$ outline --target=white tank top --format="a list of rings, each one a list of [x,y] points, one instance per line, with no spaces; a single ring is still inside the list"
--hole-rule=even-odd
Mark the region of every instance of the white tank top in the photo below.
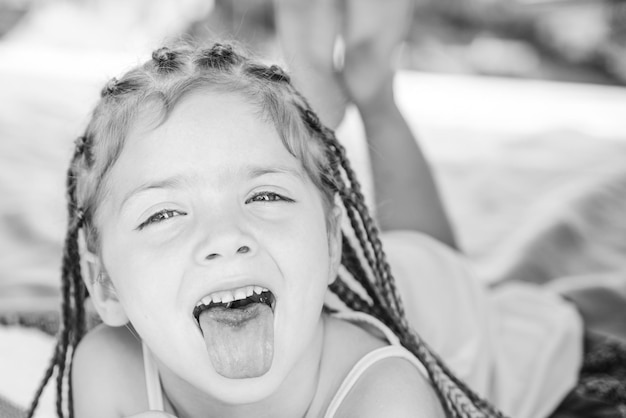
[[[363,374],[373,365],[382,360],[390,358],[404,358],[412,364],[428,379],[428,374],[424,366],[413,354],[403,347],[395,334],[379,320],[366,314],[358,312],[344,312],[333,315],[334,317],[352,322],[369,324],[379,330],[387,340],[390,345],[373,350],[360,359],[352,368],[342,382],[339,388],[330,402],[324,415],[325,418],[330,418],[334,417],[347,395]],[[164,407],[163,396],[157,364],[147,346],[142,343],[145,377],[149,410],[160,411],[165,411]]]

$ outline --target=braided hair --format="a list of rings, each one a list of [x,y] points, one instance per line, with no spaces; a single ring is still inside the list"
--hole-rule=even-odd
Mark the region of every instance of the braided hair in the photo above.
[[[341,145],[333,132],[322,124],[305,99],[292,85],[289,76],[277,65],[268,66],[251,60],[228,45],[216,44],[208,48],[162,48],[153,52],[151,60],[106,84],[83,136],[78,139],[67,174],[68,225],[63,254],[61,324],[52,358],[29,410],[29,418],[34,414],[41,394],[51,378],[56,374],[57,414],[60,418],[73,416],[71,370],[73,352],[88,328],[84,305],[87,291],[81,275],[79,245],[79,231],[83,230],[88,251],[98,252],[97,205],[101,201],[107,174],[122,150],[126,136],[141,109],[157,104],[163,122],[179,100],[195,90],[238,93],[260,110],[259,114],[274,125],[285,147],[302,162],[304,169],[321,192],[326,211],[341,202],[352,230],[342,233],[342,264],[345,270],[329,287],[349,309],[365,312],[381,320],[398,336],[402,344],[423,363],[447,415],[453,418],[502,417],[501,413],[461,382],[410,326],[382,247],[378,230],[366,206],[360,185]],[[327,216],[327,222],[333,222],[334,216]]]

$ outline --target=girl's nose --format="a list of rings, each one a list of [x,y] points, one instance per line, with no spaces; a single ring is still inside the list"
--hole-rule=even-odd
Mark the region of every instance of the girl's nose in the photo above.
[[[243,245],[237,249],[236,253],[239,254],[245,254],[250,252],[251,251],[250,247],[246,245]],[[206,255],[205,259],[207,260],[211,260],[219,257],[221,255],[218,253],[213,253]]]
[[[222,258],[254,254],[257,245],[255,240],[245,224],[245,220],[232,213],[228,216],[220,217],[212,222],[208,222],[201,226],[199,232],[201,237],[196,250],[196,260],[200,263],[204,263]]]

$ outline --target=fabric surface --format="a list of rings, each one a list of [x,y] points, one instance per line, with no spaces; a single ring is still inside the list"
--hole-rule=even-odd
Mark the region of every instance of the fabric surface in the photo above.
[[[490,289],[473,276],[460,255],[429,237],[411,232],[398,231],[383,234],[383,242],[398,287],[403,298],[407,316],[417,331],[459,377],[508,416],[519,418],[547,417],[576,385],[582,361],[583,347],[583,327],[581,319],[572,305],[550,290],[537,285],[513,283]]]

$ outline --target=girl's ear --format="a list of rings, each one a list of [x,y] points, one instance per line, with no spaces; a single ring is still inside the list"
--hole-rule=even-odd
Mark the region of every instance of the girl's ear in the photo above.
[[[114,327],[126,325],[129,321],[124,309],[118,298],[113,284],[110,278],[104,269],[102,264],[98,256],[90,252],[86,252],[83,256],[86,262],[86,278],[85,282],[94,306],[100,317],[105,324]]]
[[[329,247],[330,263],[328,285],[335,281],[339,271],[339,267],[341,263],[342,249],[341,218],[342,213],[340,207],[336,205],[333,209],[330,216],[334,217],[330,221],[330,227],[328,233]]]

